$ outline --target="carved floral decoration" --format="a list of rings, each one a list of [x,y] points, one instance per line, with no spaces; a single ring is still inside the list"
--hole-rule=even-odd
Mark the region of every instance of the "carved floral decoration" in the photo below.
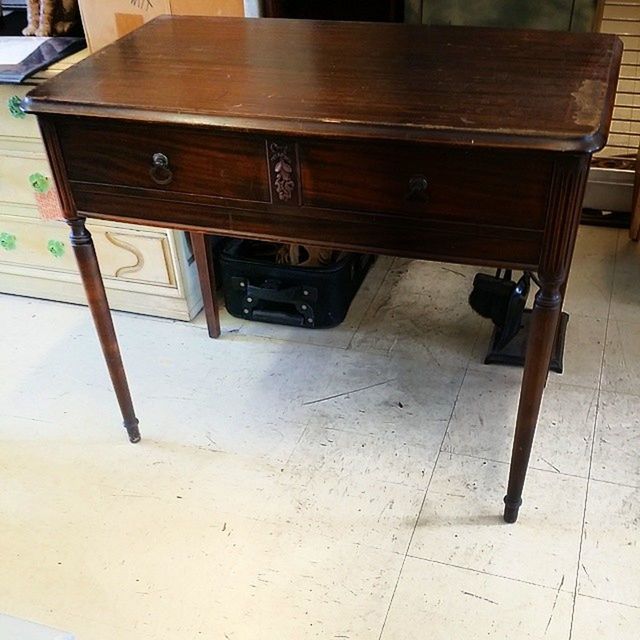
[[[288,145],[282,145],[275,143],[271,143],[270,148],[270,160],[272,164],[275,177],[274,184],[276,192],[280,200],[287,201],[291,199],[295,187],[295,183],[293,175],[292,161],[289,153],[289,149]]]

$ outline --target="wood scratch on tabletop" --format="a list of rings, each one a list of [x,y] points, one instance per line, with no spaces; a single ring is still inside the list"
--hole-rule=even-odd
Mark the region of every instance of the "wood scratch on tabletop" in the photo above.
[[[387,384],[396,380],[398,378],[392,378],[390,379],[362,387],[339,393],[313,400],[302,403],[302,406],[306,406],[322,402],[336,398],[345,396],[380,386]]]
[[[557,605],[558,598],[565,579],[564,574],[561,579],[560,583],[556,591],[556,592],[552,608],[545,630],[545,636],[550,626],[555,609]]]
[[[470,596],[490,603],[496,605],[498,605],[498,603],[492,600],[476,594],[470,592],[464,591],[460,591],[465,595]]]

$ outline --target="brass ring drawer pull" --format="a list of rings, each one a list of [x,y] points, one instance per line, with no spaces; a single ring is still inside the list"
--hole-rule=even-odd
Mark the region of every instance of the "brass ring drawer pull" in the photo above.
[[[173,179],[173,174],[169,166],[169,161],[166,155],[162,153],[153,153],[152,160],[153,165],[149,172],[153,181],[160,185],[168,185]]]
[[[406,200],[412,202],[425,202],[427,199],[428,182],[425,176],[421,175],[414,175],[409,180],[406,196]]]

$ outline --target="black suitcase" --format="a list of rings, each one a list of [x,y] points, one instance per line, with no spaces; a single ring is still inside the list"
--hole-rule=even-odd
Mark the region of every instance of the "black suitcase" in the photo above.
[[[224,244],[220,252],[220,263],[226,308],[233,316],[257,321],[311,328],[334,327],[343,321],[351,303],[375,257],[370,255],[351,253],[345,253],[332,265],[325,267],[302,267],[277,264],[272,261],[255,257],[255,242],[246,240],[230,240]]]

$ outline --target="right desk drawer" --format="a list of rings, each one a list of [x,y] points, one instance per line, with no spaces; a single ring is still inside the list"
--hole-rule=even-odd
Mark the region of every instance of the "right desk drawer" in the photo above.
[[[303,205],[320,208],[367,211],[454,222],[467,222],[536,230],[544,229],[547,196],[551,178],[553,160],[550,155],[509,150],[499,151],[431,146],[427,147],[404,143],[385,143],[310,141],[300,145],[300,158]]]

